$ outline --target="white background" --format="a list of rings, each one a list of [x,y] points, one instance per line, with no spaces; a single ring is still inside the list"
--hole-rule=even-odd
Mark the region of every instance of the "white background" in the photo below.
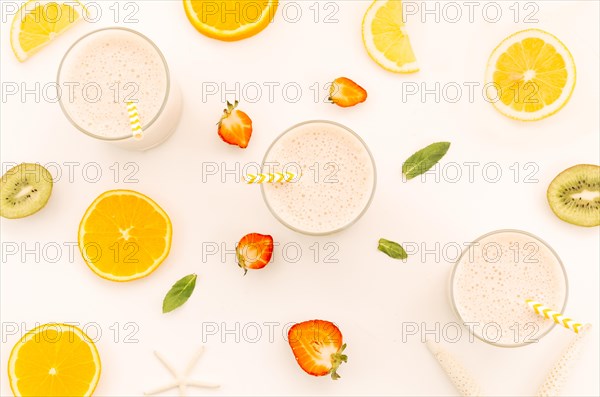
[[[220,391],[190,390],[191,395],[452,395],[456,392],[417,335],[403,338],[403,322],[423,323],[431,330],[456,321],[447,298],[447,283],[455,252],[450,244],[445,255],[415,253],[405,262],[392,260],[375,249],[380,236],[431,250],[452,243],[464,244],[489,231],[504,228],[520,228],[544,238],[563,258],[569,278],[568,315],[595,325],[591,340],[564,390],[565,395],[599,395],[599,230],[568,225],[555,217],[546,203],[545,190],[554,176],[570,165],[599,162],[598,91],[599,50],[598,3],[593,1],[540,1],[535,23],[522,22],[532,9],[522,9],[516,24],[510,2],[501,2],[504,11],[498,23],[485,22],[479,5],[470,24],[465,5],[460,23],[436,22],[433,14],[408,17],[407,28],[422,70],[418,74],[396,75],[379,68],[363,50],[360,26],[368,1],[337,2],[336,23],[322,22],[331,10],[322,1],[317,24],[310,2],[296,2],[303,16],[293,24],[294,8],[283,18],[283,2],[273,24],[253,38],[231,44],[203,37],[188,22],[180,1],[139,1],[138,23],[117,23],[146,33],[162,50],[183,90],[185,103],[178,132],[159,148],[143,153],[126,151],[95,141],[72,128],[56,103],[14,96],[3,99],[1,113],[1,159],[4,171],[11,162],[60,163],[62,174],[44,211],[23,220],[1,222],[3,252],[8,242],[26,245],[75,243],[78,224],[87,206],[103,191],[116,188],[134,189],[153,197],[170,215],[174,228],[173,248],[166,262],[149,278],[126,284],[108,282],[91,273],[76,251],[71,261],[66,246],[58,263],[51,263],[55,250],[41,257],[13,255],[3,258],[1,270],[1,394],[10,395],[6,369],[9,352],[20,335],[5,332],[16,322],[22,332],[40,322],[96,323],[103,332],[97,343],[104,367],[96,396],[136,395],[169,381],[170,376],[151,354],[156,348],[181,369],[205,337],[206,351],[193,376],[222,382]],[[378,166],[378,186],[371,208],[355,226],[339,234],[318,238],[299,235],[279,224],[268,211],[257,188],[235,182],[235,176],[207,176],[203,184],[203,162],[224,162],[232,170],[237,163],[259,162],[273,139],[288,126],[309,119],[332,119],[357,130],[372,150]],[[535,123],[514,122],[497,113],[477,88],[471,104],[465,87],[458,103],[415,95],[402,100],[405,83],[481,83],[489,53],[506,36],[521,29],[540,27],[558,36],[570,48],[577,65],[577,87],[568,105],[556,115]],[[471,344],[465,328],[459,342],[445,346],[471,370],[488,395],[533,395],[572,334],[557,327],[537,345],[507,350],[476,341]],[[283,324],[317,318],[337,322],[348,345],[349,362],[340,369],[341,381],[313,378],[300,371],[282,334]],[[8,35],[12,18],[2,14],[1,81],[43,85],[54,80],[60,59],[70,44],[86,32],[114,24],[112,11],[105,9],[100,23],[81,23],[22,65],[12,55]],[[243,99],[241,107],[254,119],[254,135],[246,151],[222,143],[215,131],[224,103],[218,94],[203,99],[203,81],[231,87],[256,82],[265,89],[256,104]],[[269,233],[280,243],[268,268],[243,276],[230,253],[223,262],[218,254],[203,261],[203,243],[215,242],[231,249],[241,236],[250,232]],[[450,178],[402,181],[401,164],[412,152],[440,139],[453,143],[438,172],[447,171]],[[367,102],[349,110],[315,102],[312,87],[340,76],[352,77],[369,91]],[[167,315],[160,314],[163,296],[177,279],[194,271],[199,276],[195,293],[185,306]],[[203,324],[214,322],[241,331],[246,323],[278,322],[272,342],[265,326],[260,341],[235,340],[235,335],[203,335]],[[271,104],[265,82],[298,83],[304,92],[297,103],[291,103],[277,87]],[[115,184],[111,164],[138,163],[137,184],[125,183],[123,169]],[[479,162],[471,184],[465,166],[460,180],[454,184],[451,163]],[[84,163],[98,162],[103,176],[94,184],[81,175]],[[482,175],[483,164],[497,162],[503,171],[499,183],[489,183],[494,171]],[[337,243],[336,263],[324,263],[327,241]],[[125,323],[137,323],[136,343],[125,343]],[[296,253],[290,248],[285,261],[281,246],[297,243],[303,257],[296,263],[290,263]],[[516,162],[522,170],[516,184],[510,166]],[[67,162],[79,162],[70,183]],[[320,244],[318,262],[309,247]],[[122,330],[115,341],[114,323]],[[533,169],[533,183],[524,182]],[[524,169],[529,161],[539,167]],[[98,326],[87,326],[91,335]]]

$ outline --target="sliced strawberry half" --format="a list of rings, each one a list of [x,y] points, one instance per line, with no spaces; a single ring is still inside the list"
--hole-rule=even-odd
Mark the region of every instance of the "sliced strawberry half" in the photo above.
[[[367,93],[365,89],[350,79],[343,77],[341,77],[334,80],[331,85],[329,100],[333,103],[341,107],[352,107],[367,100]]]
[[[335,381],[341,377],[337,374],[337,370],[341,364],[347,362],[347,356],[343,353],[346,347],[343,343],[342,334],[336,325],[328,321],[320,320],[311,320],[296,324],[289,329],[288,336],[288,341],[295,357],[301,368],[307,373],[314,376],[324,376],[330,374]]]
[[[218,133],[222,140],[232,145],[236,145],[242,148],[246,148],[248,146],[252,133],[252,121],[247,114],[240,110],[236,109],[239,102],[236,100],[234,104],[227,102],[227,109],[224,109],[224,113],[218,124]]]
[[[251,233],[244,236],[239,242],[236,248],[236,253],[238,261],[238,265],[247,273],[248,269],[262,269],[270,262],[273,251],[273,240],[272,236],[255,233]]]

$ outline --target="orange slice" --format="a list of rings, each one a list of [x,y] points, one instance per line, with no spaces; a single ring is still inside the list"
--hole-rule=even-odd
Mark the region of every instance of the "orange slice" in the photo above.
[[[172,237],[172,225],[168,216],[160,206],[148,197],[138,192],[126,190],[114,190],[103,193],[91,204],[84,215],[79,227],[78,240],[80,250],[88,266],[99,276],[112,281],[130,281],[144,277],[155,271],[166,258],[170,250]]]
[[[13,348],[8,361],[8,373],[10,386],[15,396],[42,396],[46,397],[61,396],[91,396],[96,388],[101,372],[101,364],[98,352],[92,340],[80,329],[72,325],[54,323],[42,325],[32,330],[22,337]]]
[[[221,1],[207,0],[183,0],[184,7],[187,17],[197,30],[208,37],[225,41],[235,41],[250,37],[265,29],[273,19],[278,5],[278,0],[266,0],[262,1],[250,0],[225,0]]]

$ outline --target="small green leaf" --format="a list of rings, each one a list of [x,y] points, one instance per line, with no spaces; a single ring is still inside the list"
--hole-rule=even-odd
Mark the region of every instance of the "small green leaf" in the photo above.
[[[185,303],[189,298],[192,294],[195,288],[197,276],[196,274],[190,274],[177,281],[171,288],[164,298],[163,303],[162,309],[163,313],[169,312],[179,307]]]
[[[395,242],[381,238],[379,241],[378,251],[379,250],[382,252],[395,259],[406,259],[408,256],[406,252],[403,247],[399,244]]]
[[[408,180],[412,179],[417,176],[423,174],[436,164],[447,152],[450,146],[450,142],[436,142],[416,152],[405,161],[402,168],[402,172]]]

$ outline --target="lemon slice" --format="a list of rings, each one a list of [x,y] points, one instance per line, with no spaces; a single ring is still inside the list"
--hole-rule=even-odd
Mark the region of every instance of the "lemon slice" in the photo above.
[[[502,41],[493,51],[488,62],[486,72],[486,87],[493,87],[486,90],[486,95],[498,111],[511,118],[524,121],[540,120],[557,112],[568,102],[574,90],[576,79],[576,67],[572,56],[568,49],[558,38],[547,32],[537,29],[528,29],[514,34]]]
[[[15,396],[91,396],[96,388],[101,372],[101,364],[99,355],[93,341],[80,329],[72,325],[54,323],[41,325],[25,334],[13,347],[8,362],[8,376],[11,389]]]
[[[250,0],[226,0],[222,1],[206,0],[183,0],[184,7],[187,17],[196,29],[203,34],[209,37],[225,41],[235,41],[250,37],[258,33],[267,27],[274,17],[278,6],[278,0],[266,0],[262,1]]]
[[[403,18],[401,1],[397,0],[375,0],[365,13],[362,24],[362,33],[363,43],[369,55],[375,62],[388,71],[399,73],[411,73],[419,70],[418,64],[410,43],[408,34],[405,29]]]
[[[21,62],[27,60],[30,56],[44,47],[58,35],[68,29],[81,19],[82,15],[86,15],[87,11],[83,5],[76,0],[30,0],[21,7],[13,19],[11,27],[11,47],[17,58]]]

